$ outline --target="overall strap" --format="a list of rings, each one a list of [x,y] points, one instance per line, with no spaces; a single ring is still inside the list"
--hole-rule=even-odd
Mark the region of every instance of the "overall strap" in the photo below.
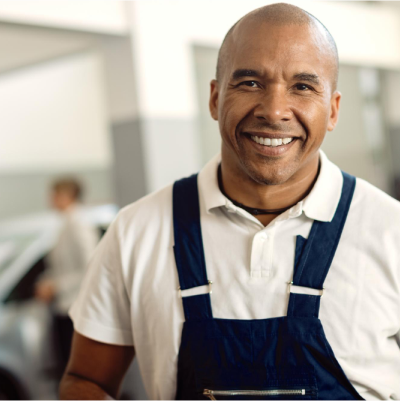
[[[173,188],[173,217],[174,237],[175,243],[174,248],[174,252],[181,290],[184,290],[209,284],[206,271],[205,259],[201,232],[199,198],[197,182],[197,174],[188,177],[175,182]],[[186,320],[197,319],[212,318],[210,294],[205,294],[186,297],[182,298],[185,316]]]
[[[356,178],[342,171],[343,177],[343,184],[341,196],[338,206],[333,219],[331,222],[326,222],[314,221],[307,240],[300,236],[297,237],[293,285],[321,290],[323,290],[323,284],[327,275],[337,248],[348,213],[354,192],[356,182]],[[318,317],[321,295],[290,294],[287,316],[304,317]]]

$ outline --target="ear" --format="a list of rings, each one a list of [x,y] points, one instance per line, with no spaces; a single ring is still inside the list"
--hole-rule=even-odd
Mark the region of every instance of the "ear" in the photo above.
[[[338,121],[339,113],[340,102],[341,98],[341,94],[339,91],[335,91],[332,95],[330,102],[330,114],[328,122],[327,130],[329,131],[333,131]]]
[[[212,80],[210,83],[210,92],[209,107],[210,113],[212,118],[217,121],[218,119],[218,105],[219,89],[219,85],[217,80]]]

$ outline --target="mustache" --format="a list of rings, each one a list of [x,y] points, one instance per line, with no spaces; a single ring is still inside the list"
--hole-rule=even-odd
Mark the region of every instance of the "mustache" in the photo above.
[[[267,131],[271,133],[285,133],[290,132],[292,131],[292,127],[290,127],[286,124],[273,124],[263,123],[261,124],[257,124],[249,126],[243,127],[242,132],[253,131]]]

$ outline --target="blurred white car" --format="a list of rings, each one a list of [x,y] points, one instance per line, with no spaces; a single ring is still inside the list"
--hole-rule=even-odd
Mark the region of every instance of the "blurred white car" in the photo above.
[[[54,374],[56,362],[51,333],[51,314],[48,306],[33,299],[34,283],[45,268],[44,258],[54,245],[60,226],[60,218],[56,212],[47,212],[0,222],[0,399],[57,399],[58,379]],[[104,232],[119,210],[115,205],[102,205],[104,206],[88,207],[81,210],[88,221],[99,229],[99,236]],[[122,393],[123,398],[146,399],[136,364],[132,364],[124,383]]]

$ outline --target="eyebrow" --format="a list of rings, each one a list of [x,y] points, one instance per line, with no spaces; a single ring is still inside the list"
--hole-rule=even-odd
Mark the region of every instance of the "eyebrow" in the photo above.
[[[233,72],[232,77],[233,80],[236,80],[243,77],[250,77],[248,76],[255,77],[261,77],[262,75],[260,71],[249,69],[238,69]]]
[[[245,77],[261,77],[262,75],[261,71],[250,69],[236,69],[232,74],[232,79],[235,80]],[[301,73],[294,74],[293,79],[312,83],[315,85],[320,85],[320,80],[318,75],[312,73],[302,72]]]
[[[316,85],[320,85],[320,81],[318,75],[310,73],[298,73],[293,76],[293,78],[297,80],[304,81],[312,83]]]

